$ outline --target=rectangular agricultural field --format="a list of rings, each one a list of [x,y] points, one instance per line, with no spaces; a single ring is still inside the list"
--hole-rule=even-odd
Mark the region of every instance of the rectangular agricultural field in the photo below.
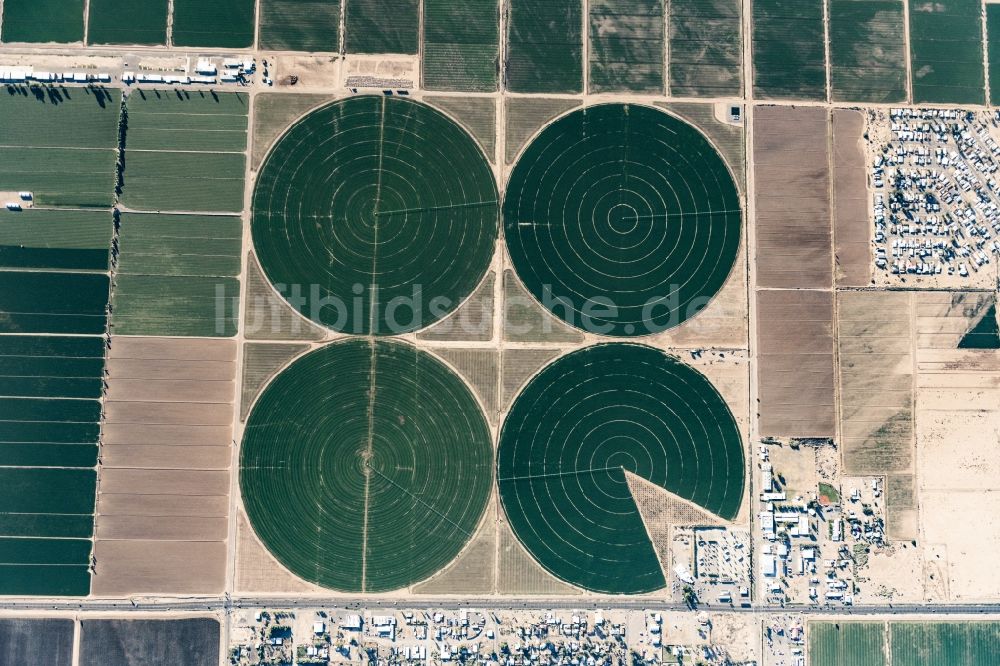
[[[97,399],[101,398],[104,364],[104,339],[98,337],[28,336],[9,335],[0,337],[0,396],[11,397],[72,398]]]
[[[835,109],[832,113],[832,131],[833,229],[835,257],[835,274],[836,286],[867,287],[871,282],[872,259],[870,242],[871,226],[869,219],[869,196],[867,186],[867,161],[864,148],[864,137],[866,130],[865,114],[860,110]]]
[[[758,312],[759,377],[760,393],[761,433],[765,436],[790,437],[832,437],[836,430],[833,304],[833,292],[804,290],[759,290],[757,294]]]
[[[589,71],[590,91],[597,92],[628,91],[662,93],[664,86],[664,9],[662,0],[592,0],[589,5]]]
[[[248,96],[240,94],[185,94],[179,98],[180,93],[141,93],[137,91],[130,96],[128,102],[129,124],[127,138],[127,150],[245,152],[247,145],[248,115]]]
[[[191,46],[241,49],[253,46],[255,29],[255,0],[213,0],[209,2],[202,0],[173,0],[172,40],[173,46]]]
[[[905,32],[903,0],[829,0],[831,92],[834,101],[887,103],[905,101],[907,97]]]
[[[4,519],[0,521],[0,595],[86,596],[90,589],[89,563],[92,546],[93,507],[96,490],[96,472],[93,468],[79,469],[20,467],[0,467],[0,503]],[[0,399],[0,407],[6,418],[44,415],[50,410],[43,404],[26,407],[16,406],[12,400]],[[82,414],[73,416],[74,409],[58,409],[64,418],[85,418]],[[99,404],[94,401],[94,417],[99,411]],[[23,400],[24,403],[59,402]]]
[[[238,217],[178,215],[125,214],[121,222],[119,270],[114,298],[112,328],[116,333],[134,335],[187,335],[214,336],[235,334],[239,292],[239,285],[235,278],[241,271],[242,223]]]
[[[73,662],[74,634],[74,620],[70,618],[25,619],[13,618],[0,619],[0,664],[29,664],[39,666],[70,666]]]
[[[260,0],[260,48],[270,50],[338,53],[340,44],[341,0]]]
[[[828,288],[833,285],[832,224],[830,213],[830,177],[827,109],[818,107],[757,106],[755,112],[754,144],[757,214],[758,286],[768,288]]]
[[[583,13],[582,0],[511,0],[507,36],[507,56],[505,76],[509,89],[515,92],[546,92],[577,93],[583,91]]]
[[[753,65],[755,94],[763,98],[776,98],[822,100],[826,98],[824,0],[756,0],[753,4]]]
[[[247,95],[235,93],[182,93],[174,91],[137,91],[131,95],[127,103],[129,115],[122,201],[129,207],[138,210],[172,210],[218,212],[240,212],[243,207],[243,188],[245,169],[249,101]]]
[[[106,619],[81,621],[79,666],[138,666],[146,664],[174,664],[186,666],[217,666],[220,658],[220,624],[215,618],[190,618],[170,620],[124,620]]]
[[[742,91],[742,23],[741,2],[737,0],[674,0],[669,3],[669,42],[668,49],[669,87],[672,95],[696,97],[739,96]]]
[[[213,212],[240,212],[243,207],[243,190],[245,167],[245,154],[239,153],[127,151],[123,201],[127,207],[137,210],[183,210]]]
[[[3,4],[2,30],[0,41],[9,43],[18,42],[45,43],[49,42],[66,43],[82,42],[84,37],[84,0],[6,0]]]
[[[121,93],[115,90],[72,89],[61,90],[33,87],[26,90],[27,94],[0,98],[0,192],[32,191],[36,204],[93,207],[110,207],[112,201]]]
[[[964,666],[997,666],[1000,662],[1000,622],[931,622],[925,623],[895,622],[890,624],[892,662],[893,666],[936,666],[944,664],[952,664]]]
[[[89,270],[108,271],[110,257],[110,249],[114,226],[112,214],[108,211],[62,210],[31,208],[15,214],[0,215],[0,268],[24,268]]]
[[[886,625],[880,622],[864,622],[843,621],[839,622],[810,622],[808,626],[808,642],[809,662],[811,666],[882,666],[886,665],[885,645]]]
[[[496,0],[466,0],[458,4],[452,0],[425,0],[423,22],[423,70],[424,86],[430,90],[492,91],[497,90],[499,49],[499,8]]]
[[[99,335],[105,332],[109,287],[109,277],[105,274],[38,272],[20,272],[0,271],[0,333],[58,333]],[[74,298],[66,298],[71,293]]]
[[[170,0],[90,0],[89,9],[88,44],[129,44],[162,45],[167,43],[168,5]]]
[[[365,54],[383,53],[404,54],[414,54],[418,53],[419,0],[346,0],[345,11],[345,45],[348,53]]]
[[[988,73],[990,85],[990,104],[994,106],[1000,105],[1000,3],[987,3],[986,8],[986,14],[988,45],[988,57],[989,69]]]
[[[983,4],[979,0],[909,0],[910,43],[913,95],[913,102],[985,104],[985,83],[982,23]]]

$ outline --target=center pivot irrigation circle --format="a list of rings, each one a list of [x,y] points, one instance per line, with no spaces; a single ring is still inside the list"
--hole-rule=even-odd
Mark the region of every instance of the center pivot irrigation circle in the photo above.
[[[294,308],[310,319],[338,331],[357,335],[406,333],[429,325],[453,311],[475,288],[487,269],[498,235],[498,196],[492,171],[474,140],[459,126],[433,108],[407,99],[361,96],[338,101],[304,116],[277,142],[261,170],[254,193],[252,232],[255,251],[269,280]]]
[[[490,432],[477,402],[461,380],[432,356],[409,345],[370,338],[334,343],[296,360],[265,389],[247,421],[240,458],[240,486],[246,512],[257,535],[278,560],[299,577],[326,588],[354,592],[377,592],[403,588],[432,575],[455,557],[471,537],[483,514],[492,485],[493,456]]]
[[[636,594],[660,589],[666,584],[662,569],[625,476],[630,473],[729,521],[737,515],[742,501],[744,482],[744,455],[741,435],[726,402],[707,379],[696,370],[656,349],[633,344],[604,344],[574,352],[549,365],[530,382],[514,403],[503,427],[498,450],[498,485],[505,513],[517,537],[544,568],[562,580],[599,593]]]
[[[513,170],[503,204],[505,238],[513,264],[528,290],[544,305],[572,325],[594,333],[619,336],[647,335],[675,327],[698,313],[721,288],[735,263],[741,240],[742,213],[739,193],[722,157],[698,130],[677,118],[645,106],[610,104],[581,109],[556,121],[533,140]]]

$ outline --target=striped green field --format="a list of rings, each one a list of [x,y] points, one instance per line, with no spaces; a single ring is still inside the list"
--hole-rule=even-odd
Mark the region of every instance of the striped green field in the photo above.
[[[0,97],[0,191],[32,191],[37,204],[85,207],[110,207],[113,195],[120,94],[118,90],[70,89],[45,89],[35,87],[19,89],[23,94]]]
[[[904,12],[903,0],[829,0],[831,88],[834,101],[872,102],[883,103],[904,101],[907,97],[906,82],[907,55],[905,45]]]
[[[553,92],[568,93],[581,92],[583,88],[583,11],[582,0],[511,0],[509,10],[507,58],[505,75],[509,89],[515,92]]]
[[[753,4],[753,52],[754,90],[760,98],[780,98],[821,100],[826,98],[824,0],[756,0]]]
[[[172,42],[176,46],[195,46],[225,48],[247,48],[252,46],[254,41],[255,0],[213,0],[209,3],[202,0],[173,0]]]
[[[163,45],[167,42],[168,0],[90,0],[89,9],[88,44],[126,44]]]
[[[419,0],[348,0],[345,9],[345,45],[348,53],[363,54],[381,53],[414,54],[418,53]]]
[[[592,0],[589,5],[589,70],[590,88],[593,92],[630,91],[657,93],[663,92],[664,31],[663,0]]]
[[[104,271],[108,269],[113,228],[112,214],[106,211],[35,209],[27,209],[15,214],[0,215],[0,268],[23,268],[93,270]]]
[[[466,0],[459,4],[451,0],[424,0],[423,56],[424,80],[425,87],[432,90],[481,91],[493,91],[497,89],[499,48],[499,8],[496,0]]]
[[[674,96],[690,97],[719,96],[739,96],[742,91],[742,13],[740,0],[685,0],[669,2],[669,87]]]
[[[0,520],[0,595],[83,596],[89,594],[90,584],[89,571],[94,500],[96,491],[96,472],[94,468],[83,469],[0,466],[0,507],[4,508]],[[48,409],[41,401],[0,399],[0,405],[6,418],[25,417],[69,420],[87,418],[95,420],[99,410],[99,404],[88,415],[79,409]]]
[[[262,48],[272,50],[284,50],[314,52],[338,52],[340,43],[341,0],[260,0],[260,43]]]
[[[985,104],[985,81],[982,27],[983,6],[980,0],[909,0],[910,50],[914,102],[973,104]]]
[[[154,212],[167,211],[238,212],[242,211],[247,139],[248,96],[237,93],[192,93],[172,91],[135,91],[127,99],[128,123],[122,203],[129,209]]]
[[[113,300],[112,330],[117,334],[140,335],[164,335],[235,336],[239,284],[236,278],[241,271],[242,223],[238,217],[182,215],[124,214],[120,228],[120,255]]]
[[[966,666],[1000,666],[1000,622],[986,622],[964,621],[960,622],[932,622],[922,623],[896,622],[891,624],[890,634],[892,666],[936,666],[947,664]]]
[[[885,666],[886,662],[885,646],[886,628],[883,622],[848,622],[810,622],[808,626],[808,642],[809,662],[811,666]]]
[[[3,4],[2,30],[0,34],[0,41],[42,43],[50,42],[65,43],[82,42],[84,35],[84,0],[6,0]]]

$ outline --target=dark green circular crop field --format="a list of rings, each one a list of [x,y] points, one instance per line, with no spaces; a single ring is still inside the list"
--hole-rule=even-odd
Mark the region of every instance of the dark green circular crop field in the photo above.
[[[666,585],[663,573],[626,479],[626,472],[637,475],[727,520],[736,517],[742,501],[744,482],[744,455],[741,435],[730,409],[711,383],[697,371],[661,351],[634,344],[606,344],[579,350],[554,362],[535,377],[515,401],[503,426],[498,451],[498,485],[505,513],[517,537],[544,568],[562,580],[601,593],[632,594],[654,591]]]
[[[240,484],[244,506],[256,534],[280,562],[299,577],[326,588],[355,592],[376,592],[400,589],[430,576],[454,558],[471,537],[485,509],[493,479],[492,447],[489,429],[474,397],[458,377],[433,357],[409,345],[370,338],[334,343],[301,357],[274,379],[257,401],[246,424],[240,459]]]
[[[721,288],[732,269],[740,247],[742,222],[741,202],[736,185],[723,159],[701,132],[680,119],[645,106],[609,104],[578,110],[550,124],[528,147],[513,169],[503,204],[505,239],[515,269],[528,290],[544,305],[570,324],[593,333],[618,336],[648,335],[675,327],[697,314]]]
[[[473,291],[488,268],[498,233],[498,196],[493,172],[474,140],[448,117],[426,105],[400,98],[361,96],[335,102],[303,117],[276,143],[261,169],[254,192],[252,230],[254,247],[266,276],[291,305],[308,318],[337,331],[360,335],[390,335],[418,330],[449,314]]]

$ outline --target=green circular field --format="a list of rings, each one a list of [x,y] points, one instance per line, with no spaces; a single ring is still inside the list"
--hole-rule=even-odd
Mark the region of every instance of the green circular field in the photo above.
[[[335,102],[303,117],[276,143],[258,175],[253,201],[252,235],[256,253],[269,280],[294,308],[310,319],[342,333],[392,335],[424,328],[454,310],[478,285],[492,256],[498,231],[498,197],[494,176],[478,145],[463,129],[432,107],[401,98],[358,96]]]
[[[665,586],[663,572],[625,478],[628,471],[727,520],[735,517],[741,505],[744,483],[744,457],[742,440],[732,413],[712,384],[699,372],[661,351],[634,344],[604,344],[577,351],[554,362],[535,377],[515,401],[503,426],[498,451],[498,485],[505,513],[517,537],[544,568],[562,580],[596,592],[624,594],[651,592]]]
[[[511,259],[526,288],[544,305],[570,324],[593,333],[618,336],[637,336],[659,332],[677,326],[698,313],[720,289],[730,273],[740,247],[742,219],[740,195],[723,159],[699,130],[671,115],[640,105],[607,104],[575,111],[550,125],[529,145],[512,172],[503,204],[505,238]]]
[[[430,576],[454,558],[471,537],[483,513],[492,485],[492,446],[487,424],[473,396],[459,378],[433,357],[406,344],[368,339],[334,343],[301,357],[274,379],[257,401],[246,424],[240,459],[240,484],[244,506],[256,534],[279,561],[299,577],[326,588],[355,592],[376,592],[400,589]]]

